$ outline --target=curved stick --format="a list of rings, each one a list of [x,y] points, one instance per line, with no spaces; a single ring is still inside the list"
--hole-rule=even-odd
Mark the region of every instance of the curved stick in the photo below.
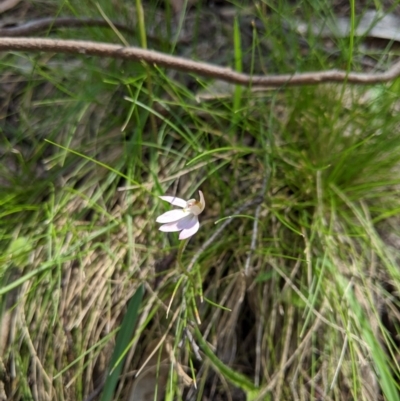
[[[236,72],[231,69],[189,59],[165,54],[157,51],[147,50],[135,47],[124,47],[120,45],[88,41],[64,40],[36,38],[0,38],[0,50],[25,51],[37,51],[98,56],[137,61],[142,61],[168,68],[218,79],[235,84],[274,88],[286,86],[312,85],[330,82],[345,82],[355,84],[370,84],[388,82],[400,76],[400,62],[396,63],[386,71],[381,73],[361,73],[336,70],[276,75],[250,75]]]

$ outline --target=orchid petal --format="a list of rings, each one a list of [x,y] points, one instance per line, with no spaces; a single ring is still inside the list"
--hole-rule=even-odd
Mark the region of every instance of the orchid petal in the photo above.
[[[200,214],[203,211],[206,205],[204,196],[201,190],[199,190],[200,200],[201,206],[200,210],[201,208],[201,210]]]
[[[159,196],[159,198],[170,203],[171,204],[178,207],[185,208],[187,204],[188,203],[184,200],[180,198],[171,196]]]
[[[191,199],[187,201],[183,199],[171,196],[160,196],[161,199],[173,205],[181,208],[182,209],[172,210],[163,214],[156,219],[157,222],[162,224],[159,228],[160,231],[167,232],[174,232],[181,231],[178,239],[183,240],[189,238],[195,234],[199,230],[200,224],[199,225],[198,215],[202,213],[205,207],[205,201],[203,193],[199,189],[200,200]]]
[[[182,219],[191,214],[189,211],[185,211],[181,209],[176,209],[178,210],[173,210],[166,212],[158,217],[157,216],[156,222],[161,223],[170,223],[175,222]]]
[[[189,209],[191,213],[192,213],[197,216],[201,214],[203,211],[205,207],[205,200],[202,191],[199,191],[200,197],[200,201],[193,200],[189,200],[187,203],[187,209]]]
[[[179,236],[179,239],[182,240],[186,239],[194,235],[199,229],[200,225],[197,216],[193,215],[192,215],[190,219],[191,220],[187,219],[181,220],[179,226],[184,226]]]
[[[190,215],[186,216],[178,221],[165,224],[159,227],[159,230],[165,232],[173,232],[190,229],[198,223],[198,221],[197,217],[190,214]],[[197,228],[196,232],[199,229]]]
[[[180,231],[183,229],[179,227],[178,226],[179,221],[177,222],[175,222],[161,225],[159,228],[160,231],[165,232],[173,232]]]

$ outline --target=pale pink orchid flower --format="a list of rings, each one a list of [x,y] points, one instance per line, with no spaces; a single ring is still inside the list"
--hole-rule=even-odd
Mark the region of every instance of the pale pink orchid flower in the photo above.
[[[198,230],[200,226],[198,217],[203,211],[205,207],[205,200],[202,191],[199,191],[200,201],[193,199],[186,201],[183,199],[171,196],[159,196],[159,198],[181,208],[169,211],[159,216],[156,220],[156,222],[164,224],[159,227],[159,231],[168,232],[176,232],[180,231],[179,239],[182,240],[186,239],[194,235]]]

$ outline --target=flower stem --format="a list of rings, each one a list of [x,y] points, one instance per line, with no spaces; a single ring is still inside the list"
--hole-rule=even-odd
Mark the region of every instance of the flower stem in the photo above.
[[[186,270],[183,265],[182,263],[182,259],[183,253],[188,243],[188,240],[182,240],[179,247],[178,252],[177,259],[179,266],[180,267],[182,271],[186,272]]]

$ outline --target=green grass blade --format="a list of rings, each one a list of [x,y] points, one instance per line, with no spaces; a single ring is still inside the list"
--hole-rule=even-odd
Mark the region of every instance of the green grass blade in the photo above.
[[[234,20],[234,44],[235,70],[241,73],[243,68],[242,63],[243,54],[242,56],[241,37],[241,33],[237,15]],[[241,116],[239,112],[241,107],[242,91],[242,85],[236,85],[234,90],[233,107],[233,117],[232,121],[234,126],[238,123]]]
[[[124,358],[120,361],[120,357],[128,346],[133,334],[144,291],[143,285],[141,285],[130,300],[126,314],[121,325],[120,331],[117,336],[116,342],[109,367],[109,375],[107,376],[103,391],[100,401],[112,401],[114,393],[123,365]]]
[[[210,348],[207,343],[204,339],[198,327],[195,325],[195,335],[200,346],[202,350],[210,360],[215,368],[229,381],[236,386],[244,391],[250,398],[257,393],[257,389],[251,381],[246,377],[240,373],[233,370],[222,362],[214,353]]]
[[[380,345],[371,328],[370,324],[354,294],[352,291],[344,291],[348,287],[348,283],[343,282],[342,287],[351,308],[358,320],[360,326],[362,338],[364,339],[368,346],[371,354],[371,356],[375,363],[375,367],[378,373],[377,378],[387,401],[395,401],[399,400],[399,394],[394,383],[394,378],[391,371],[390,364],[387,355]]]

